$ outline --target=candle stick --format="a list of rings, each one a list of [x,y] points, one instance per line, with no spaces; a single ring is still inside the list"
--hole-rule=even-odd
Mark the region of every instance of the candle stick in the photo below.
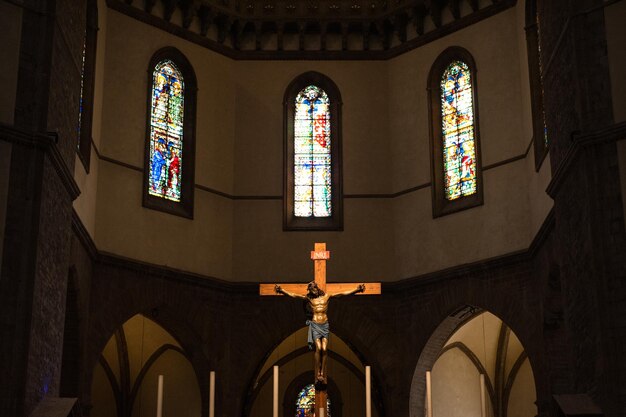
[[[366,417],[370,417],[372,416],[371,409],[371,369],[370,365],[365,367],[366,375]]]
[[[157,403],[157,410],[156,417],[162,417],[163,394],[163,389],[164,379],[163,375],[159,375],[158,378],[158,382]]]
[[[214,371],[210,371],[210,377],[209,398],[209,417],[214,417],[215,413],[214,414],[215,408],[215,373]]]
[[[481,417],[487,417],[486,414],[486,408],[485,387],[485,375],[481,373],[480,376],[480,391],[481,411]]]
[[[433,417],[432,406],[432,396],[431,375],[431,371],[426,371],[426,399],[427,413],[427,417]]]
[[[278,371],[279,367],[277,366],[273,366],[273,417],[278,417],[278,377],[279,379]]]

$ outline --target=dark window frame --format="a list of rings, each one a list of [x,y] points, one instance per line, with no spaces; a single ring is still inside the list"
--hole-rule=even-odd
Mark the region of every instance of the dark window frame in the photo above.
[[[341,115],[342,101],[339,89],[335,83],[328,77],[318,72],[310,71],[297,76],[286,89],[284,97],[284,173],[283,207],[283,230],[288,231],[343,231],[343,197],[341,160],[342,156],[342,122]],[[300,91],[310,85],[315,85],[324,90],[330,99],[331,129],[331,167],[332,195],[331,200],[333,214],[329,217],[320,218],[310,217],[304,218],[294,216],[294,130],[295,98]]]
[[[431,68],[428,79],[430,130],[430,138],[432,201],[433,218],[435,218],[484,204],[479,124],[477,77],[477,70],[475,62],[471,54],[466,49],[456,46],[448,48],[441,53],[434,62]],[[441,126],[442,117],[441,110],[441,93],[440,82],[442,74],[454,60],[459,60],[467,64],[471,73],[473,116],[474,114],[474,142],[476,157],[476,191],[473,195],[462,197],[452,201],[447,200],[445,196],[445,184],[443,160],[443,134]]]
[[[535,169],[538,173],[549,151],[549,143],[545,144],[545,131],[546,127],[541,68],[540,63],[539,32],[536,0],[527,0],[526,5],[526,32],[527,54],[531,102],[531,109],[533,133],[533,142],[535,161]]]
[[[97,0],[89,0],[87,3],[87,13],[85,37],[85,48],[84,65],[81,76],[83,84],[81,100],[82,100],[82,112],[80,116],[80,128],[78,134],[78,144],[76,148],[77,154],[87,173],[89,173],[90,169],[94,99],[97,46],[98,18]]]
[[[150,59],[147,72],[147,94],[146,129],[144,157],[143,200],[143,207],[156,210],[183,217],[193,219],[194,206],[195,170],[195,141],[196,119],[197,79],[192,66],[187,58],[177,49],[173,47],[166,47],[157,51]],[[150,151],[152,103],[152,93],[153,73],[156,65],[166,59],[173,61],[181,72],[184,82],[184,100],[182,156],[183,160],[181,176],[181,202],[176,202],[149,194],[150,156]]]

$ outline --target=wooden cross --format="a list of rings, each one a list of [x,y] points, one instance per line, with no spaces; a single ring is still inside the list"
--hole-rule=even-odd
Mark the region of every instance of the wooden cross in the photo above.
[[[314,279],[320,289],[327,293],[332,294],[348,291],[357,287],[361,283],[326,283],[326,262],[330,257],[330,252],[326,250],[326,243],[315,243],[314,251],[311,251],[311,258],[314,262]],[[318,389],[318,385],[316,385],[315,398],[315,417],[328,417],[327,402],[327,393],[325,389]],[[306,295],[308,291],[308,283],[289,283],[281,284],[282,289],[294,293]],[[365,291],[356,295],[377,295],[381,294],[381,283],[365,283]],[[260,284],[260,296],[271,296],[280,295],[275,292],[275,283],[270,284]]]

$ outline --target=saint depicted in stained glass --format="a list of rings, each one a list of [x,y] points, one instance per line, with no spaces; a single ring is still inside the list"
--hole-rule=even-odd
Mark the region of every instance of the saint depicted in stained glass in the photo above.
[[[314,85],[310,85],[299,92],[295,100],[294,141],[294,213],[295,217],[328,217],[332,216],[331,191],[331,138],[330,115],[330,101],[325,91]]]
[[[315,395],[315,389],[313,383],[304,387],[299,393],[296,400],[296,410],[295,417],[314,417]],[[327,402],[328,417],[331,417],[330,399],[328,397]]]
[[[467,64],[461,61],[454,61],[445,70],[440,81],[442,114],[443,160],[445,183],[445,195],[447,200],[452,200],[471,195],[477,192],[476,164],[474,133],[474,113],[473,108],[472,75]]]
[[[181,180],[184,102],[184,82],[180,71],[172,61],[166,59],[157,64],[153,72],[151,107],[149,170],[149,194],[177,202],[181,201]]]

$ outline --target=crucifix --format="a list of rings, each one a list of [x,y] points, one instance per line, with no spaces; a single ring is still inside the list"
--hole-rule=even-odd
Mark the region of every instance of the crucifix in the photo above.
[[[327,311],[329,299],[337,296],[358,294],[367,295],[381,294],[381,283],[375,283],[360,284],[354,283],[326,283],[326,262],[330,257],[330,252],[326,250],[326,243],[315,243],[314,251],[311,251],[311,258],[314,262],[315,280],[307,284],[260,284],[260,295],[264,296],[275,295],[285,295],[295,298],[299,298],[307,301],[313,312],[312,320],[307,320],[306,324],[309,326],[308,342],[310,348],[315,348],[315,417],[328,417],[327,402],[327,376],[326,372],[327,350],[329,331],[327,316]]]

